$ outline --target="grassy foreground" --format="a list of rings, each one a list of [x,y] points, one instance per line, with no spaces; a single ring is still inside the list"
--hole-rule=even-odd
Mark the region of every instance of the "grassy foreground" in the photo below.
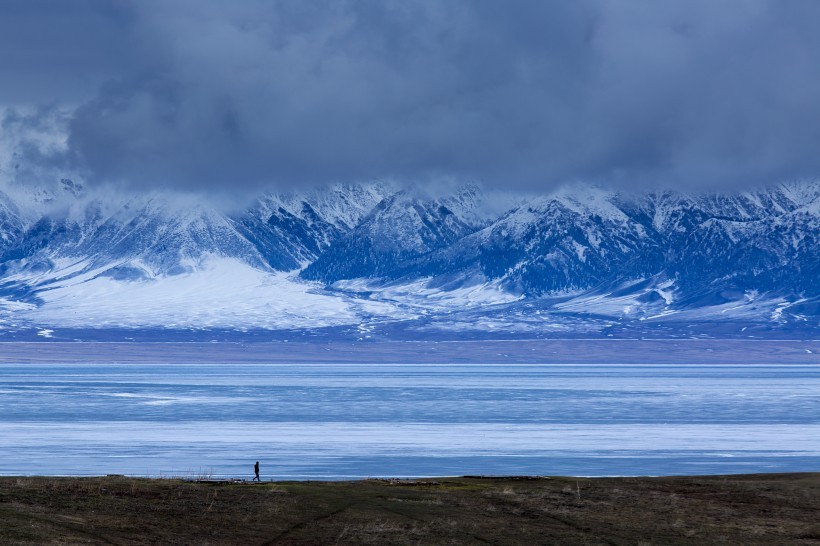
[[[0,478],[0,544],[554,544],[820,544],[820,473],[658,478],[449,478],[418,480],[370,480],[350,482],[199,483],[176,480],[137,479],[115,476],[100,478]]]

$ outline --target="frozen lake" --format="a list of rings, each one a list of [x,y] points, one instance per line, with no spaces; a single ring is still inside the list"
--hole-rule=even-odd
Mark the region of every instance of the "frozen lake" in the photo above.
[[[562,364],[560,353],[539,363],[532,353],[545,354],[545,346],[502,347],[496,364],[439,363],[420,357],[415,364],[373,362],[367,351],[326,363],[312,352],[303,358],[281,356],[259,345],[246,360],[216,345],[191,348],[185,360],[185,348],[157,346],[149,356],[132,347],[103,346],[80,349],[52,344],[0,345],[0,475],[40,474],[250,477],[253,461],[260,460],[263,479],[332,479],[377,476],[431,476],[480,474],[657,475],[820,470],[820,370],[816,342],[766,351],[747,364],[717,359],[717,363],[602,364],[605,348],[590,349],[592,364]],[[383,348],[370,352],[384,362]]]

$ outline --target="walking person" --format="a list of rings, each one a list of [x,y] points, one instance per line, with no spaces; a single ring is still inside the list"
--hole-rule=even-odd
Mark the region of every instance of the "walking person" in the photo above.
[[[259,465],[259,461],[256,461],[255,465],[254,466],[254,470],[255,476],[252,481],[261,481],[259,473],[260,469]]]

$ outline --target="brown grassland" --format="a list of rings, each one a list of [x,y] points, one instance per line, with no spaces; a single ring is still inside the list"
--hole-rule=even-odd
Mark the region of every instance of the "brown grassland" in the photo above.
[[[531,544],[820,544],[820,473],[653,478],[447,478],[416,480],[369,480],[345,482],[197,482],[169,479],[142,479],[113,476],[97,478],[0,477],[0,544]]]

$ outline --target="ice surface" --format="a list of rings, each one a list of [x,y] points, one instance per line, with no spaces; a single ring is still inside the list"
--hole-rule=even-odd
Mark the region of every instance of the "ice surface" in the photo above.
[[[568,361],[571,355],[554,344],[481,344],[368,344],[360,350],[331,345],[327,347],[266,344],[255,347],[190,344],[185,358],[182,343],[150,348],[117,344],[85,344],[88,358],[60,343],[0,345],[0,474],[95,474],[247,476],[254,460],[262,461],[263,475],[270,478],[327,478],[475,474],[541,474],[634,475],[816,470],[820,464],[820,370],[814,344],[798,343],[757,352],[750,365],[727,364],[655,365],[547,364],[551,358]],[[419,358],[416,364],[404,354],[402,363],[385,363],[388,354],[402,355],[403,346]],[[525,352],[553,353],[534,363],[523,363]],[[467,362],[441,364],[448,354],[461,354]],[[475,364],[494,351],[501,364]],[[608,350],[592,343],[590,362]],[[619,342],[609,342],[608,353],[618,353]],[[714,360],[729,359],[734,346]],[[429,349],[442,345],[453,345],[441,353]],[[115,353],[127,364],[112,364]],[[336,353],[320,362],[322,352]],[[779,364],[780,359],[803,364]]]

